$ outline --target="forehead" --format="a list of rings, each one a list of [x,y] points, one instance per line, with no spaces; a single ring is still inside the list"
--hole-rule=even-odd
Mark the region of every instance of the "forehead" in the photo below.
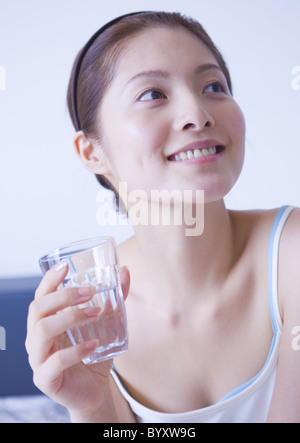
[[[134,75],[140,71],[151,69],[172,69],[187,68],[197,66],[201,64],[212,63],[216,64],[216,60],[214,56],[204,43],[194,34],[182,27],[174,28],[163,26],[165,27],[151,28],[139,33],[130,39],[124,47],[117,64],[117,74],[127,76]]]

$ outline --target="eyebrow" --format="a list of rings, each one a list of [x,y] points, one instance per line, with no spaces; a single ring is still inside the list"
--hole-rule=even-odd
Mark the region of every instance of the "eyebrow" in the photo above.
[[[144,77],[167,78],[171,75],[168,72],[160,70],[148,70],[139,73],[130,78],[130,79],[127,83],[127,85],[138,79]],[[216,69],[222,72],[221,68],[216,64],[210,63],[211,64],[207,64],[199,65],[195,70],[195,74],[201,74],[207,70]]]
[[[161,70],[147,70],[149,71],[144,71],[137,74],[130,78],[130,79],[127,83],[127,85],[136,80],[142,77],[151,77],[168,78],[169,76],[170,75],[166,72]]]
[[[195,71],[196,74],[200,74],[208,70],[215,69],[216,69],[222,72],[222,70],[219,65],[211,63],[209,64],[204,64],[197,67]]]

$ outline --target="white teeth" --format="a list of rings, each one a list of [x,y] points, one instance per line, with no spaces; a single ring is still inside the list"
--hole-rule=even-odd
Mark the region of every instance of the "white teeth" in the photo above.
[[[211,155],[215,155],[217,152],[217,148],[216,146],[208,148],[205,148],[201,150],[200,149],[190,150],[186,152],[182,152],[178,154],[175,155],[175,161],[183,161],[189,159],[197,158],[206,156]]]

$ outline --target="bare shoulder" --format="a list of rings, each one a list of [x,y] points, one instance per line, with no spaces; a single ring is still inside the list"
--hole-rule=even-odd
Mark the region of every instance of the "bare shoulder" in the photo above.
[[[261,209],[245,210],[230,210],[228,211],[233,223],[237,225],[237,227],[246,226],[252,229],[251,231],[259,229],[263,229],[264,225],[267,229],[271,222],[273,222],[276,215],[279,209],[278,207],[273,209],[269,209],[265,210]]]
[[[229,213],[238,239],[244,238],[244,240],[248,246],[252,246],[252,253],[254,253],[258,248],[260,253],[263,247],[268,244],[272,228],[276,215],[278,212],[279,208],[273,208],[275,209],[261,210],[230,210]],[[253,257],[257,257],[255,253]]]
[[[274,393],[269,414],[269,422],[284,422],[288,423],[295,422],[300,423],[300,386],[299,382],[300,364],[300,274],[300,210],[296,208],[290,214],[285,224],[281,237],[279,249],[279,256],[278,295],[282,313],[283,327],[280,349],[278,369]]]
[[[285,225],[282,235],[282,247],[288,249],[289,253],[293,253],[300,254],[299,245],[300,247],[300,208],[295,208],[290,214]]]
[[[287,307],[296,303],[300,303],[300,208],[294,208],[290,213],[283,228],[280,241],[279,254],[279,288],[280,304],[282,304],[283,314]],[[252,250],[254,259],[259,259],[259,255],[265,250],[269,242],[271,231],[276,215],[278,214],[279,208],[267,210],[235,211],[230,211],[231,216],[234,224],[237,227],[238,235],[244,236],[248,244],[252,245]]]
[[[296,208],[290,213],[283,230],[280,243],[279,258],[279,291],[283,305],[283,316],[286,317],[289,312],[293,312],[297,306],[300,311],[300,231],[300,209]]]
[[[287,217],[280,238],[278,264],[278,296],[283,326],[282,334],[279,352],[278,368],[275,387],[267,421],[278,423],[300,423],[300,386],[299,382],[300,364],[300,208],[295,208]],[[265,253],[269,240],[272,228],[278,209],[263,211],[237,211],[231,215],[238,228],[238,232],[243,233],[250,248],[253,259],[257,264],[265,264],[266,257]]]

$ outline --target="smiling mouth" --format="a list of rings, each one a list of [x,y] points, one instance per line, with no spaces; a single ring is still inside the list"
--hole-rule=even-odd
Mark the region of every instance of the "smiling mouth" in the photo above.
[[[170,161],[177,161],[175,162],[182,161],[180,162],[185,161],[193,159],[205,157],[212,156],[219,154],[224,151],[225,147],[223,146],[213,146],[213,147],[198,149],[200,148],[194,149],[190,149],[186,151],[183,151],[177,154],[169,156],[168,159]]]

